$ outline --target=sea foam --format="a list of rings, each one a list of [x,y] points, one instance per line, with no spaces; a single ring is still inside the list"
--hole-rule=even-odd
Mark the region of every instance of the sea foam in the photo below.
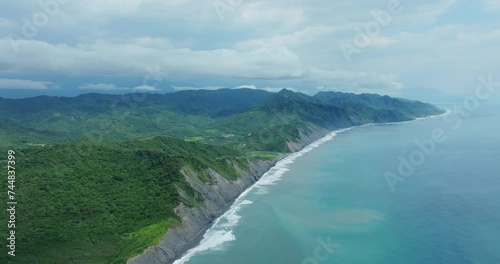
[[[254,203],[247,198],[250,193],[258,195],[267,193],[267,187],[276,184],[289,169],[289,165],[293,164],[296,159],[301,156],[335,137],[339,133],[347,131],[355,127],[350,128],[342,129],[331,132],[324,137],[308,145],[301,150],[291,154],[279,161],[268,171],[257,182],[242,193],[234,202],[230,209],[217,219],[211,228],[207,230],[199,244],[195,247],[189,250],[179,259],[174,262],[174,264],[182,264],[186,262],[192,257],[198,253],[210,250],[221,250],[226,243],[232,241],[237,240],[232,230],[238,223],[241,217],[238,213],[245,206]]]
[[[234,202],[230,209],[218,218],[217,218],[212,227],[207,230],[199,244],[195,247],[187,251],[180,259],[176,260],[173,264],[182,264],[186,262],[195,255],[201,252],[212,250],[222,250],[224,245],[231,241],[237,240],[232,230],[238,223],[241,217],[238,213],[244,206],[251,205],[253,202],[248,199],[249,194],[262,195],[268,192],[268,187],[276,184],[289,169],[289,165],[293,164],[297,158],[318,147],[324,143],[333,139],[337,134],[348,131],[355,128],[375,125],[373,123],[336,130],[331,132],[322,138],[308,145],[301,150],[291,154],[279,161],[268,171],[257,182],[242,193]],[[407,122],[412,122],[422,119],[431,118],[448,115],[451,111],[447,111],[446,113],[429,117],[415,119]],[[406,123],[404,122],[393,122],[396,123]]]

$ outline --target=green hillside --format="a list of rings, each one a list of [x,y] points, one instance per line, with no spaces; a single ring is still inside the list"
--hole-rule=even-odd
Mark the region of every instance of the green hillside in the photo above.
[[[86,94],[71,98],[43,96],[18,100],[0,98],[0,149],[16,149],[16,196],[20,205],[18,209],[17,263],[124,263],[126,259],[157,243],[169,227],[180,225],[180,220],[172,211],[180,203],[197,207],[205,197],[192,189],[180,173],[180,169],[188,167],[198,172],[201,181],[214,185],[214,180],[203,171],[210,167],[232,181],[238,177],[235,167],[248,168],[248,160],[274,160],[279,154],[289,152],[286,142],[297,142],[301,133],[315,128],[334,129],[375,122],[403,121],[444,112],[434,106],[420,102],[369,94],[358,95],[332,92],[324,92],[311,96],[286,90],[276,93],[247,89],[232,90],[224,89],[215,91],[187,91],[162,95],[120,95]],[[7,237],[6,225],[0,225],[0,237]],[[2,219],[8,216],[3,204],[1,208]],[[11,263],[1,258],[0,263]],[[3,159],[2,168],[7,165]]]
[[[298,135],[296,128],[312,125],[333,129],[374,122],[402,121],[443,112],[434,106],[418,102],[370,94],[357,95],[332,92],[322,92],[312,97],[304,94],[283,90],[276,94],[259,90],[243,89],[235,90],[224,89],[213,91],[186,91],[162,95],[117,95],[87,94],[72,98],[42,96],[28,99],[0,99],[0,111],[2,123],[0,125],[0,147],[18,147],[37,145],[48,145],[75,140],[81,137],[91,137],[106,141],[117,141],[142,137],[161,135],[182,139],[251,150],[285,151],[285,141],[293,141]]]
[[[237,175],[236,171],[228,162],[245,168],[246,160],[239,157],[239,152],[224,147],[212,146],[162,137],[154,137],[117,143],[100,142],[86,138],[72,143],[39,148],[28,148],[16,153],[17,170],[16,195],[19,206],[17,210],[17,235],[16,263],[121,263],[159,241],[169,227],[179,225],[180,221],[172,210],[181,202],[190,206],[197,206],[203,201],[203,197],[194,191],[184,180],[180,172],[181,168],[189,167],[199,172],[202,181],[210,182],[211,178],[202,171],[207,168],[213,168],[229,179],[235,179]],[[2,225],[0,229],[0,236],[7,237],[6,226]],[[179,195],[179,189],[190,196],[186,198]],[[2,204],[2,220],[7,216]],[[9,263],[5,259],[0,263]]]

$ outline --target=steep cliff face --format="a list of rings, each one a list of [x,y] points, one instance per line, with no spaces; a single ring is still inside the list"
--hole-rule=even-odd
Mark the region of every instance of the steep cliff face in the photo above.
[[[145,251],[140,255],[128,260],[126,264],[171,264],[189,249],[195,246],[201,239],[206,230],[210,227],[214,220],[224,213],[236,198],[249,187],[261,178],[263,174],[269,170],[278,160],[268,161],[249,162],[249,170],[245,170],[235,166],[240,176],[237,180],[233,181],[228,180],[212,169],[205,171],[213,178],[213,184],[207,184],[201,181],[196,172],[188,168],[184,168],[182,172],[187,182],[199,193],[204,197],[204,203],[199,207],[191,207],[181,204],[175,208],[175,212],[182,220],[182,226],[178,228],[169,229],[158,245],[152,246]],[[300,138],[295,142],[288,142],[288,147],[292,153],[301,149],[307,145],[323,137],[329,132],[327,129],[315,128],[311,128],[307,131],[303,130],[299,131]]]
[[[187,182],[199,193],[204,197],[204,203],[199,207],[191,207],[181,204],[175,208],[176,214],[180,216],[182,220],[182,226],[178,228],[170,229],[158,245],[150,247],[142,254],[129,260],[127,264],[167,264],[171,263],[182,255],[185,251],[194,246],[202,237],[204,233],[210,226],[216,218],[223,214],[229,205],[245,190],[253,184],[268,170],[274,165],[276,161],[249,162],[249,170],[244,170],[237,167],[240,176],[237,180],[233,181],[228,180],[212,169],[207,170],[214,181],[214,184],[207,184],[202,182],[194,171],[188,168],[183,169],[182,172]]]
[[[295,152],[300,150],[309,144],[323,137],[329,133],[330,131],[327,129],[319,127],[311,126],[307,131],[303,129],[299,129],[299,137],[296,142],[287,141],[287,145],[290,152]]]

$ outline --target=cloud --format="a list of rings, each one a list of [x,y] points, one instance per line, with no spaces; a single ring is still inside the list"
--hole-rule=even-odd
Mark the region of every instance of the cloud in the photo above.
[[[49,87],[54,85],[50,82],[40,81],[25,80],[19,79],[4,79],[0,78],[0,89],[16,89],[37,90],[44,90],[49,89]]]
[[[439,19],[439,17],[448,12],[451,7],[457,3],[457,0],[426,0],[424,1],[417,1],[412,2],[406,1],[401,1],[403,7],[403,11],[399,14],[395,16],[395,20],[399,20],[398,22],[402,24],[411,25],[415,25],[416,23],[433,24]]]
[[[485,11],[490,12],[499,12],[500,10],[500,2],[497,0],[483,0],[483,4]]]
[[[310,80],[314,80],[324,86],[328,86],[333,87],[338,90],[351,90],[359,88],[360,89],[378,89],[397,90],[401,89],[405,86],[397,80],[397,76],[390,74],[381,74],[373,72],[352,72],[338,69],[336,70],[330,70],[314,69],[309,70],[308,77]]]
[[[80,86],[79,85],[79,89],[86,90],[92,90],[111,91],[115,90],[130,91],[146,91],[150,92],[155,91],[159,91],[162,90],[156,87],[145,85],[137,86],[132,88],[128,87],[119,87],[114,84],[106,83],[99,83],[95,84],[91,83],[87,83]]]
[[[119,88],[113,84],[109,84],[103,83],[95,84],[87,83],[80,86],[79,85],[79,89],[88,90],[118,90]]]
[[[233,1],[234,5],[224,14],[225,20],[220,19],[212,1],[194,0],[103,0],[71,1],[60,9],[34,38],[14,41],[1,37],[13,33],[22,36],[23,17],[32,17],[33,13],[42,10],[37,0],[11,1],[2,6],[3,15],[0,19],[0,73],[4,76],[26,76],[36,74],[47,76],[75,76],[85,80],[80,83],[96,84],[105,81],[92,79],[96,76],[110,76],[118,78],[125,76],[143,77],[148,80],[159,78],[178,83],[193,83],[201,87],[208,85],[231,87],[249,83],[258,87],[301,87],[299,89],[316,91],[314,87],[387,93],[404,92],[409,89],[416,91],[421,88],[437,89],[443,92],[466,91],[467,79],[475,81],[478,75],[493,72],[500,67],[500,60],[496,51],[499,44],[495,26],[500,22],[499,18],[486,13],[499,11],[499,1],[483,0],[474,4],[453,0],[401,1],[403,8],[402,13],[393,15],[390,22],[361,54],[354,54],[352,64],[347,64],[338,44],[344,40],[352,41],[357,33],[355,27],[361,28],[374,19],[371,10],[387,10],[387,2],[364,0],[355,1],[287,0],[266,1],[262,0]],[[94,88],[120,89],[124,87],[108,86]],[[464,13],[474,15],[474,19],[464,19]],[[19,47],[19,53],[15,53],[12,45]],[[152,74],[151,68],[162,70]]]
[[[254,85],[241,85],[235,88],[238,89],[245,88],[248,89],[256,89],[258,88]]]
[[[97,41],[93,44],[89,45],[70,46],[65,44],[51,44],[43,41],[29,40],[18,41],[4,38],[0,40],[0,72],[16,72],[54,74],[85,75],[146,75],[149,65],[157,65],[171,73],[179,75],[218,76],[241,78],[274,79],[289,78],[298,78],[304,74],[304,66],[297,55],[285,48],[264,48],[247,51],[239,51],[227,49],[203,50],[193,50],[185,48],[159,48],[148,45],[144,46],[134,43],[113,43],[106,41]],[[23,51],[16,54],[12,49],[12,40]]]
[[[271,92],[276,93],[284,89],[290,90],[296,92],[301,92],[293,87],[265,87],[263,88],[258,88],[269,92]]]
[[[300,91],[292,87],[258,87],[255,85],[242,85],[234,88],[235,89],[240,89],[244,88],[249,89],[255,89],[264,90],[269,92],[273,92],[275,93],[280,91],[284,89],[286,89],[294,91]]]
[[[136,43],[130,44],[121,43],[115,44],[104,41],[99,41],[91,45],[82,45],[75,47],[62,44],[54,45],[40,41],[31,40],[22,42],[27,51],[18,54],[6,52],[0,53],[0,72],[20,71],[28,73],[82,75],[112,75],[149,76],[152,65],[157,65],[153,68],[167,69],[163,72],[155,73],[156,77],[164,77],[172,75],[181,76],[223,77],[249,79],[280,80],[306,79],[312,81],[336,83],[342,82],[347,86],[346,75],[353,76],[361,80],[354,79],[351,84],[376,85],[380,84],[384,87],[390,87],[394,85],[392,79],[389,84],[383,83],[389,79],[382,75],[372,75],[365,77],[360,73],[344,71],[337,71],[330,73],[321,69],[315,69],[311,71],[311,67],[301,61],[299,56],[287,48],[283,47],[263,48],[246,51],[240,51],[227,49],[205,50],[197,50],[172,48],[162,49],[149,46],[141,46]],[[85,84],[80,89],[108,90],[123,89],[109,84]],[[0,43],[0,50],[10,49],[9,40],[3,39]]]
[[[356,61],[354,66],[371,71],[377,71],[392,72],[394,76],[398,76],[397,82],[404,83],[407,89],[415,89],[428,88],[436,89],[447,94],[460,94],[469,93],[476,85],[479,76],[495,73],[500,66],[497,48],[500,44],[500,30],[489,30],[474,26],[469,26],[461,24],[447,24],[438,26],[423,32],[403,32],[390,37],[392,44],[388,47],[375,48],[370,51],[365,51],[367,56]]]
[[[237,9],[241,10],[238,19],[242,24],[251,25],[265,25],[276,24],[289,28],[299,25],[307,19],[303,9],[299,6],[292,6],[289,2],[289,6],[276,6],[271,3],[273,2],[261,1],[256,1],[243,4],[242,6]]]
[[[158,91],[162,90],[156,87],[146,85],[142,85],[140,86],[139,86],[132,88],[132,90],[137,91]]]
[[[292,47],[301,45],[310,42],[317,40],[323,36],[331,32],[333,29],[332,27],[320,26],[315,27],[307,27],[303,29],[289,34],[272,36],[268,38],[252,39],[236,43],[235,47],[238,49],[253,49],[261,47]]]

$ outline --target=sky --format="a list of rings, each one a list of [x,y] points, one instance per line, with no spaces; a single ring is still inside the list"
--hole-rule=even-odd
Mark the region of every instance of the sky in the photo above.
[[[359,93],[377,93],[436,102],[448,98],[460,98],[474,93],[481,80],[500,81],[500,0],[339,0],[335,1],[307,0],[168,0],[25,0],[21,1],[2,1],[0,11],[0,96],[14,98],[41,95],[73,96],[83,93],[119,93],[144,92],[163,93],[191,89],[248,88],[275,91],[285,88],[310,94],[329,90]]]

